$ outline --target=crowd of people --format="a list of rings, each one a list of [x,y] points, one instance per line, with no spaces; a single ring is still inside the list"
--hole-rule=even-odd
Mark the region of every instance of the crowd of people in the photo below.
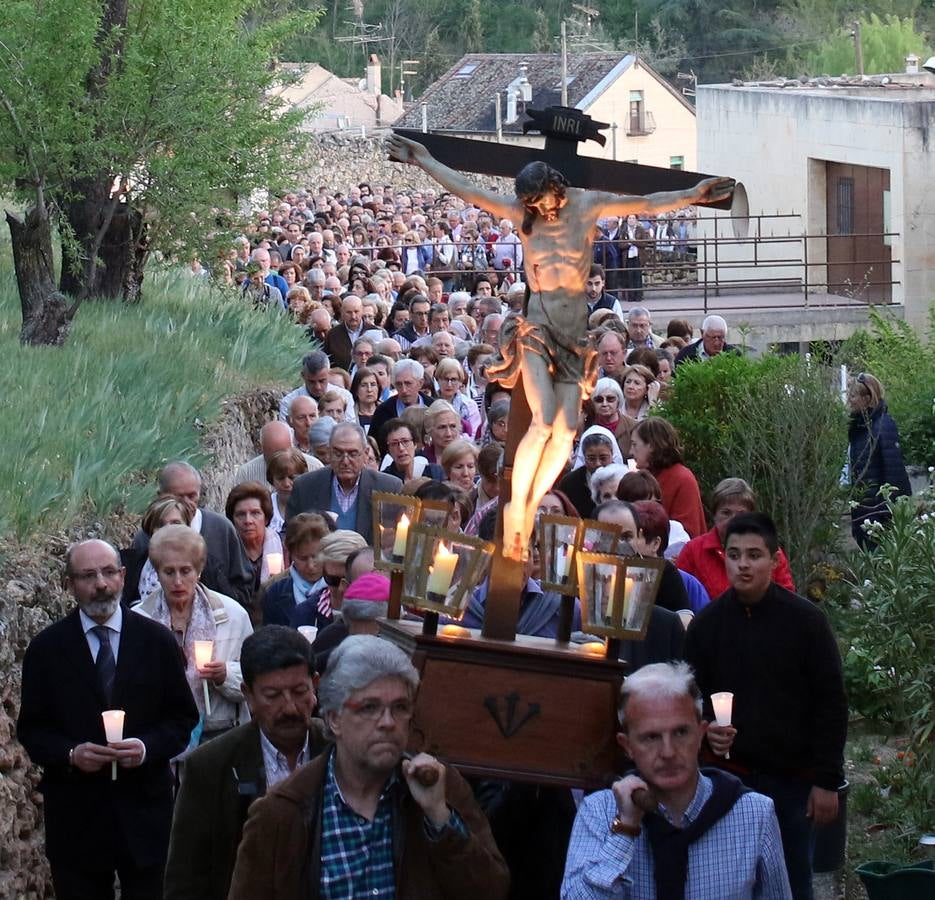
[[[838,650],[821,610],[798,595],[772,521],[757,510],[754,490],[740,477],[700,486],[683,456],[678,432],[652,408],[672,390],[676,370],[734,351],[724,318],[656,323],[640,299],[632,242],[647,223],[604,222],[610,242],[620,244],[620,298],[607,291],[607,272],[596,259],[582,289],[599,376],[582,408],[573,452],[538,512],[595,519],[619,529],[625,551],[664,559],[664,573],[645,641],[622,644],[628,671],[619,705],[619,741],[634,765],[624,780],[582,799],[557,788],[536,797],[469,782],[428,754],[405,755],[419,676],[404,653],[378,636],[391,585],[374,567],[372,492],[401,492],[448,503],[447,529],[494,538],[503,454],[510,430],[510,391],[489,376],[504,326],[526,301],[522,244],[508,220],[497,221],[451,196],[357,185],[345,193],[289,194],[262,215],[224,262],[221,278],[258,305],[280,304],[312,342],[298,369],[301,381],[258,435],[259,453],[239,466],[223,510],[204,507],[200,472],[182,460],[165,464],[136,538],[120,551],[99,540],[79,542],[67,552],[65,582],[78,607],[31,642],[24,661],[18,737],[43,773],[48,858],[59,899],[112,897],[115,872],[124,898],[437,897],[811,898],[810,854],[815,828],[836,818],[847,717]],[[852,477],[867,486],[854,526],[886,516],[878,491],[883,479],[909,490],[880,382],[863,372],[852,383]],[[532,544],[526,562],[518,632],[556,637],[560,599],[540,586],[538,549]],[[734,692],[733,723],[714,724],[710,694]],[[481,625],[488,585],[477,584],[462,625]],[[123,734],[105,734],[101,711],[124,709]],[[520,851],[512,828],[546,809]],[[528,844],[558,847],[542,858]]]

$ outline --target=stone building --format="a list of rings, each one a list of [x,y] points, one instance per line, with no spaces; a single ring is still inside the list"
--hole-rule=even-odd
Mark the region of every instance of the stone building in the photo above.
[[[617,52],[569,53],[566,73],[567,104],[592,116],[595,120],[611,124],[604,134],[607,140],[603,148],[591,141],[580,146],[580,154],[667,168],[696,169],[695,113],[683,96],[638,56]],[[543,140],[539,135],[522,135],[525,109],[561,104],[562,75],[560,54],[472,53],[464,56],[411,106],[396,126],[519,146],[542,146]]]
[[[797,213],[795,226],[787,219],[763,219],[757,224],[765,237],[800,236],[798,245],[765,242],[759,246],[758,268],[735,272],[737,278],[762,279],[770,275],[818,294],[848,298],[858,311],[869,303],[888,303],[918,329],[925,325],[929,306],[935,298],[935,75],[917,72],[887,76],[830,78],[698,86],[697,92],[698,170],[728,174],[745,183],[751,214]],[[749,247],[718,247],[721,267],[736,253],[749,256]],[[798,253],[802,265],[779,265]]]

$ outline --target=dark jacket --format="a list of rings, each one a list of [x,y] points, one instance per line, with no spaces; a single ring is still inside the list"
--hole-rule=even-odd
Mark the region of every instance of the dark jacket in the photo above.
[[[732,724],[738,729],[729,760],[744,768],[779,775],[795,775],[828,790],[837,790],[843,780],[843,751],[847,733],[848,711],[838,647],[823,612],[813,603],[772,583],[761,601],[750,606],[741,602],[732,588],[701,610],[689,625],[683,658],[693,667],[706,704],[706,712],[711,715],[710,694],[726,690],[734,693]]]
[[[590,518],[594,510],[595,506],[588,481],[588,474],[585,466],[580,466],[563,477],[559,483],[558,487],[570,500],[582,518]]]
[[[287,506],[286,517],[287,522],[299,513],[313,511],[327,511],[331,509],[331,498],[333,471],[329,466],[316,471],[300,475],[296,480]],[[400,479],[365,468],[361,471],[358,490],[356,517],[354,529],[369,542],[372,540],[373,520],[371,496],[374,491],[399,493],[402,485]]]
[[[205,743],[186,758],[180,790],[176,801],[164,888],[164,900],[226,900],[244,825],[251,803],[266,793],[266,779],[259,729],[255,722],[249,722]],[[329,746],[320,720],[314,720],[309,732],[309,757],[315,757]]]
[[[866,536],[860,526],[867,519],[887,521],[890,515],[880,491],[882,485],[887,484],[895,486],[893,498],[912,493],[901,450],[897,426],[888,412],[886,403],[882,402],[870,413],[859,413],[852,415],[848,429],[850,470],[852,483],[858,487],[858,505],[851,510],[852,531],[859,544],[863,544]]]
[[[136,866],[162,865],[166,857],[172,813],[172,780],[168,761],[184,749],[199,717],[184,672],[181,654],[168,628],[124,608],[112,699],[106,703],[97,679],[93,660],[77,609],[35,636],[23,658],[22,699],[16,734],[35,765],[44,769],[39,788],[44,798],[47,857],[54,863],[114,869],[121,844],[125,844]],[[116,780],[112,780],[110,765],[90,775],[68,765],[69,751],[82,742],[106,743],[101,713],[110,708],[125,710],[124,738],[140,738],[147,749],[144,764],[135,768],[119,768]]]
[[[675,661],[682,659],[685,639],[685,630],[678,615],[671,611],[655,605],[651,612],[650,620],[644,640],[631,640],[621,641],[619,659],[628,664],[628,672],[632,673],[643,666],[655,663]]]
[[[349,372],[352,357],[352,343],[350,335],[344,323],[338,323],[329,330],[322,344],[322,350],[328,355],[332,367],[339,367]]]
[[[293,627],[298,627],[292,622],[295,612],[302,604],[296,604],[293,587],[293,579],[288,569],[284,576],[268,584],[263,597],[262,610],[262,625],[274,624]],[[319,613],[320,621],[314,620],[297,623],[323,627],[331,621],[331,617],[321,617]],[[312,599],[317,602],[318,592],[312,594]]]
[[[680,350],[675,359],[676,366],[684,362],[699,361],[703,340],[699,338],[698,340],[691,343]],[[741,351],[738,346],[725,343],[721,352],[726,353],[732,353],[740,355]]]
[[[398,417],[397,408],[397,398],[395,394],[378,405],[371,420],[368,435],[374,438],[377,442],[381,457],[388,453],[383,427],[391,420]],[[425,406],[428,407],[433,402],[433,398],[422,392],[420,395]]]
[[[460,815],[468,830],[467,838],[447,830],[438,841],[430,841],[424,826],[424,815],[401,779],[395,801],[393,852],[395,863],[397,900],[498,900],[508,895],[509,873],[492,837],[488,823],[467,784],[456,770],[448,766],[445,774],[447,804]],[[230,900],[318,900],[320,879],[321,797],[329,757],[324,753],[303,767],[252,806],[244,831],[229,896]]]
[[[202,521],[201,534],[207,546],[208,562],[200,580],[206,587],[235,599],[249,610],[253,602],[255,573],[241,542],[232,524],[227,518],[202,507]],[[148,552],[149,536],[140,529],[135,536],[130,549]],[[138,591],[138,584],[132,587]]]

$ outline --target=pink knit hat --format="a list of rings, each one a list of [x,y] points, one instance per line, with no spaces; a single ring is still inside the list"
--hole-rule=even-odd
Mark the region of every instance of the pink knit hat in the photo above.
[[[344,600],[388,602],[390,594],[390,580],[385,575],[375,572],[370,572],[359,577],[347,587],[344,593]]]

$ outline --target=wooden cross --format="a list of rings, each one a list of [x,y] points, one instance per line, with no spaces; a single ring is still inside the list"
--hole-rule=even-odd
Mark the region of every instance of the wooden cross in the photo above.
[[[560,172],[571,186],[634,195],[690,189],[709,176],[691,172],[612,161],[577,155],[578,143],[593,139],[603,146],[607,141],[600,131],[609,127],[575,108],[554,106],[541,110],[527,110],[530,121],[524,123],[523,132],[538,131],[545,136],[545,149],[508,146],[405,129],[393,129],[396,134],[424,145],[435,159],[455,170],[514,178],[529,162],[544,161]],[[494,558],[491,567],[483,630],[483,637],[508,641],[515,639],[524,579],[524,565],[505,556],[502,548],[503,508],[510,498],[513,467],[517,446],[530,427],[531,416],[521,376],[512,392],[507,440],[504,453]],[[567,641],[571,628],[572,598],[567,598],[559,628],[559,639]],[[731,197],[708,205],[729,210]]]

